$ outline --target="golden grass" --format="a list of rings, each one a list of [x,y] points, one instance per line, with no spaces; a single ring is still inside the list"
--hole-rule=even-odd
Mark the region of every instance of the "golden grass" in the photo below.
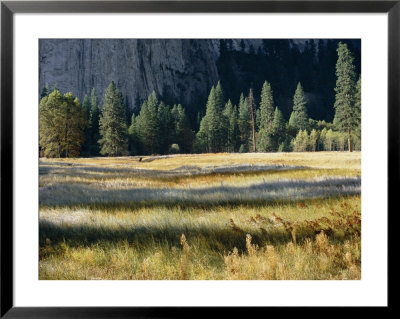
[[[91,184],[96,183],[108,188],[139,187],[157,188],[162,187],[169,187],[180,188],[210,186],[227,185],[231,186],[240,185],[249,185],[258,182],[272,181],[282,179],[300,179],[307,180],[312,178],[342,176],[351,177],[360,176],[362,172],[358,169],[351,169],[343,168],[325,169],[321,168],[315,169],[304,169],[295,170],[274,170],[263,172],[220,174],[209,174],[190,176],[182,176],[158,177],[141,176],[131,173],[103,173],[95,172],[85,173],[85,176],[78,176],[68,175],[68,170],[59,170],[40,178],[40,187],[62,183],[73,184]]]
[[[175,202],[170,205],[146,202],[131,203],[117,202],[71,205],[65,204],[40,206],[39,279],[181,279],[357,279],[361,279],[361,262],[360,221],[361,203],[359,194],[291,200],[285,199],[240,203],[191,204]],[[62,184],[77,185],[86,185],[99,190],[125,190],[130,187],[182,189],[252,185],[264,182],[292,179],[299,180],[310,180],[332,177],[360,177],[360,153],[323,153],[221,154],[184,155],[170,157],[144,157],[141,163],[138,158],[40,159],[40,187],[51,194]],[[304,166],[290,170],[274,170],[240,173],[233,170],[223,174],[213,173],[194,175],[182,175],[182,169],[177,173],[160,178],[160,174],[141,176],[135,169],[140,168],[166,172],[185,166],[209,167],[232,166],[241,164]],[[112,170],[121,168],[126,169],[118,172]],[[91,166],[94,170],[84,169]]]
[[[182,166],[193,166],[204,167],[212,165],[218,166],[225,165],[250,164],[273,164],[303,166],[318,168],[336,168],[361,169],[361,152],[329,152],[301,153],[291,152],[289,153],[242,153],[192,154],[161,156],[126,157],[106,158],[102,157],[92,158],[78,158],[50,159],[42,158],[41,163],[65,163],[91,165],[98,167],[117,167],[140,168],[164,170],[169,170],[178,168]],[[143,159],[139,163],[139,158]]]

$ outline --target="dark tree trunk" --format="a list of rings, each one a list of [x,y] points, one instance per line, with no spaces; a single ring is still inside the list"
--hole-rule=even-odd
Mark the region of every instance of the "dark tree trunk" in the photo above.
[[[348,132],[348,148],[349,152],[352,152],[353,151],[352,138],[351,133],[351,129],[349,129]]]

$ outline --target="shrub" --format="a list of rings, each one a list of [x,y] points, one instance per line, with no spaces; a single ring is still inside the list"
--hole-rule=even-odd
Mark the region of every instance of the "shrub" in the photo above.
[[[172,154],[178,154],[180,152],[180,148],[178,144],[172,144],[169,149],[169,153]]]
[[[248,150],[245,144],[241,144],[240,148],[239,149],[239,153],[243,153],[248,152]]]

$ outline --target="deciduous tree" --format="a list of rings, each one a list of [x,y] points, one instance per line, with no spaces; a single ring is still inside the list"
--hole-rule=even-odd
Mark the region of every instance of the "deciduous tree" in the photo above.
[[[60,90],[56,89],[51,93],[41,99],[39,107],[39,145],[44,155],[50,157],[75,157],[79,156],[84,138],[84,130],[87,126],[87,120],[84,112],[77,98],[74,97],[72,93],[61,94]]]

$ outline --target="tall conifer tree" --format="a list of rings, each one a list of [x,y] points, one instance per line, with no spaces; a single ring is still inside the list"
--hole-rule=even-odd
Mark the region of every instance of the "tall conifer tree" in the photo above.
[[[90,101],[91,106],[89,120],[90,138],[91,142],[90,149],[90,154],[93,155],[98,155],[99,153],[99,144],[98,142],[100,138],[99,125],[99,121],[101,112],[99,106],[95,88],[92,88],[91,93],[91,103]]]
[[[249,149],[249,141],[251,133],[250,114],[248,106],[247,100],[242,93],[240,97],[239,104],[238,124],[239,134],[239,139],[240,149],[247,152]]]
[[[301,130],[308,130],[309,126],[307,111],[306,104],[307,103],[305,98],[303,89],[301,83],[299,82],[296,89],[293,99],[293,110],[290,117],[289,121],[289,125],[293,128],[298,132]]]
[[[85,128],[84,132],[85,138],[84,142],[82,146],[82,155],[86,156],[90,155],[90,146],[92,142],[90,131],[90,127],[89,125]],[[87,95],[85,95],[83,100],[82,107],[86,119],[89,123],[91,105],[89,99]]]
[[[154,91],[149,95],[147,100],[143,102],[143,104],[137,119],[139,134],[145,153],[149,154],[153,154],[157,151],[158,147],[159,133],[159,124],[157,114],[158,106],[159,102]]]
[[[355,135],[357,142],[354,144],[358,143],[358,149],[361,149],[361,76],[360,76],[356,84],[355,104],[355,108],[357,113],[358,113],[359,119],[358,124],[355,130]]]
[[[251,139],[253,153],[254,152],[256,152],[256,133],[255,129],[256,125],[256,110],[253,93],[252,89],[250,87],[249,94],[248,99],[247,99],[250,116],[251,124],[251,133],[252,141]]]
[[[122,102],[122,96],[113,81],[112,81],[106,90],[104,97],[104,103],[100,117],[99,123],[101,139],[99,141],[101,148],[100,153],[103,155],[113,156],[126,155],[128,152],[127,130],[125,116],[125,111]]]
[[[334,123],[339,130],[348,134],[348,149],[351,153],[353,149],[352,136],[352,132],[356,129],[360,122],[360,110],[355,100],[355,95],[356,91],[355,84],[355,68],[353,64],[354,59],[346,44],[340,42],[337,49],[338,57],[336,67],[336,77],[337,77],[335,90],[336,94],[334,108],[335,106],[335,114]]]
[[[224,132],[223,121],[222,108],[221,103],[223,103],[223,93],[220,84],[219,82],[216,88],[212,87],[207,101],[206,108],[206,113],[201,121],[200,125],[200,129],[198,133],[198,143],[204,146],[208,152],[218,152],[222,151],[224,143]]]
[[[273,95],[271,87],[269,83],[265,81],[261,92],[260,111],[260,125],[258,137],[258,149],[262,151],[272,151],[274,147],[273,148],[272,134],[274,114],[274,106]]]
[[[237,123],[237,110],[235,106],[234,107],[229,99],[225,106],[223,113],[227,121],[227,124],[225,133],[226,143],[226,147],[228,152],[233,152],[236,150],[237,130],[238,132]]]
[[[192,150],[192,146],[194,138],[194,133],[190,127],[189,120],[184,109],[181,104],[177,104],[179,105],[174,105],[171,111],[172,116],[174,125],[174,135],[173,133],[174,138],[173,143],[178,144],[179,146],[180,152],[184,153],[188,153]]]
[[[282,142],[283,143],[284,143],[286,136],[286,123],[282,113],[277,106],[275,109],[273,121],[272,126],[272,150],[276,152],[279,148],[279,147],[283,148]]]

